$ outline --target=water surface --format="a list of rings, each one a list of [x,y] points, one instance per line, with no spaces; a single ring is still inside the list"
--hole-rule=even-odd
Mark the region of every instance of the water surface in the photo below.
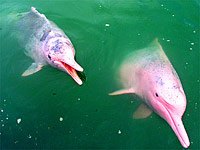
[[[191,143],[190,149],[199,149],[200,130],[199,99],[200,101],[199,91],[200,73],[199,56],[200,38],[199,30],[200,24],[200,4],[198,0],[175,0],[171,1],[153,0],[139,0],[122,2],[121,0],[62,0],[58,1],[22,0],[2,0],[0,8],[0,62],[1,66],[0,87],[0,141],[1,149],[73,149],[77,148],[82,149],[171,149],[180,149],[182,148],[177,138],[170,127],[165,121],[155,114],[146,119],[140,120],[134,120],[131,116],[139,104],[139,100],[129,95],[113,97],[107,95],[109,92],[121,88],[117,76],[118,67],[126,55],[133,51],[147,46],[153,39],[158,38],[163,48],[180,77],[184,89],[187,97],[187,109],[183,117],[183,121]],[[31,6],[36,7],[38,11],[45,14],[48,19],[54,21],[70,38],[76,50],[76,59],[85,69],[86,80],[82,86],[78,86],[67,74],[49,66],[44,67],[41,71],[31,76],[25,77],[21,77],[21,75],[33,61],[23,53],[24,49],[18,42],[16,38],[13,34],[12,22],[15,16],[20,13],[29,11]]]

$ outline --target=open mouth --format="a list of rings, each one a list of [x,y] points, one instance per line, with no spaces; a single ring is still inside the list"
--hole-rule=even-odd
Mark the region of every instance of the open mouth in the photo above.
[[[80,85],[82,85],[83,82],[82,81],[77,74],[76,70],[72,67],[64,62],[60,61],[61,65],[62,63],[63,68],[76,82]]]

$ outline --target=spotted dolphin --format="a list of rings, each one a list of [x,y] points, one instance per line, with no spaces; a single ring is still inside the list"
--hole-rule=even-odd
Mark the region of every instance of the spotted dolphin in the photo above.
[[[161,117],[166,120],[173,130],[178,138],[183,147],[186,148],[190,145],[189,139],[185,129],[182,121],[182,117],[185,111],[186,107],[186,97],[182,85],[178,76],[176,72],[163,50],[157,39],[148,46],[149,47],[134,52],[129,55],[125,60],[120,67],[119,72],[120,80],[122,84],[123,89],[109,94],[111,95],[130,94],[135,94],[139,96],[143,102],[136,111],[133,115],[134,118],[146,118],[151,114],[152,110],[156,113]]]
[[[61,29],[57,27],[54,23],[48,20],[44,14],[41,14],[32,6],[30,12],[21,15],[19,19],[16,24],[19,33],[18,35],[20,43],[22,43],[25,48],[25,53],[35,61],[21,76],[27,76],[37,72],[42,69],[43,66],[48,64],[56,68],[66,72],[80,85],[82,84],[82,81],[77,74],[77,71],[83,72],[83,68],[74,60],[75,54],[75,50],[70,40]]]

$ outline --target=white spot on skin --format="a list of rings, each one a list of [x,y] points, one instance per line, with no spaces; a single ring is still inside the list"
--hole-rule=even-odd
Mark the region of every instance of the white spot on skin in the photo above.
[[[191,45],[194,45],[194,43],[191,43]]]
[[[78,102],[79,101],[82,99],[78,98]]]
[[[196,33],[195,29],[193,32],[194,33]]]
[[[121,130],[118,130],[118,134],[121,134]]]
[[[21,121],[21,118],[20,118],[18,119],[17,120],[18,125]]]
[[[108,27],[111,25],[107,23],[106,22],[105,26]]]
[[[136,35],[140,36],[142,34],[139,33]]]
[[[3,113],[3,109],[1,109],[2,114]]]
[[[169,38],[167,41],[168,42],[170,42]]]
[[[161,4],[161,8],[162,7],[165,5]]]
[[[63,121],[63,118],[61,117],[58,119],[61,121]]]
[[[172,16],[174,17],[176,15],[173,14]]]
[[[2,127],[4,127],[4,124],[2,124]]]
[[[192,50],[192,48],[189,49]]]
[[[31,137],[30,133],[28,136],[29,140]]]

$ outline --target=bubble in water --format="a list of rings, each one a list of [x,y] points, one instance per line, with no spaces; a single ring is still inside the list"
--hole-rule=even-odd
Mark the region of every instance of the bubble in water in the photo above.
[[[121,134],[121,130],[118,130],[118,134]]]
[[[29,139],[33,137],[29,134],[28,137]]]
[[[61,117],[58,119],[61,121],[63,121],[63,118]]]
[[[21,121],[21,118],[18,118],[17,121],[18,125]]]

